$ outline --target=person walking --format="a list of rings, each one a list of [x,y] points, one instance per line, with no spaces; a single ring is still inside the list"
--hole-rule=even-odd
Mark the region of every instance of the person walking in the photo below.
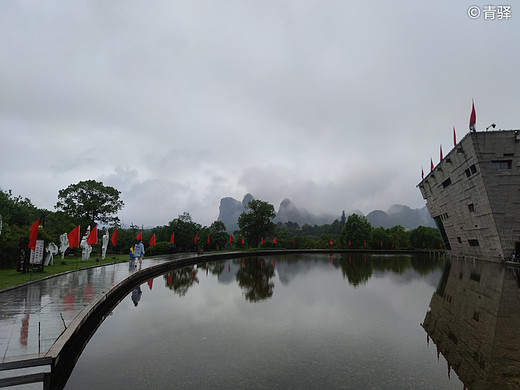
[[[130,255],[129,262],[129,270],[133,271],[134,269],[135,271],[135,259],[134,248],[132,245],[130,248],[129,257]]]
[[[139,267],[143,266],[142,265],[142,261],[145,251],[143,243],[142,245],[142,240],[138,240],[138,242],[134,247],[134,255],[136,259],[137,259],[139,263]]]

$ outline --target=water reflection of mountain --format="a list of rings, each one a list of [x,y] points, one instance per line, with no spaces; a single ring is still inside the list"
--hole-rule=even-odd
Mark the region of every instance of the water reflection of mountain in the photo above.
[[[520,270],[501,266],[496,264],[465,262],[447,262],[442,277],[430,303],[430,309],[426,314],[423,325],[425,330],[468,389],[520,389]]]

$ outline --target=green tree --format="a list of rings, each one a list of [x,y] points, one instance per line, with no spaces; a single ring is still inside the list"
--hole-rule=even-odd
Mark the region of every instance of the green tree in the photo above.
[[[18,249],[20,245],[27,245],[22,243],[29,238],[29,229],[34,222],[41,216],[43,211],[36,208],[29,199],[18,196],[14,196],[10,190],[6,191],[0,190],[0,214],[2,218],[2,231],[0,237],[0,267],[7,268],[15,265],[18,255]],[[40,231],[37,238],[41,238]]]
[[[364,243],[365,241],[369,242],[371,238],[372,227],[369,221],[365,217],[355,214],[351,214],[348,218],[341,232],[340,237],[340,242],[343,247],[348,247],[349,240],[351,244],[350,248],[358,249],[364,247]]]
[[[76,184],[69,185],[66,189],[59,190],[58,195],[58,201],[54,208],[62,211],[71,216],[78,219],[94,225],[98,222],[114,225],[119,224],[119,219],[116,213],[123,208],[124,204],[120,198],[120,191],[112,187],[103,185],[103,183],[92,180],[86,181],[81,181]]]
[[[273,233],[276,225],[271,221],[275,216],[275,210],[273,205],[263,201],[254,199],[248,203],[246,211],[241,214],[238,219],[238,225],[241,232],[248,244],[253,247],[257,247],[260,241],[261,237],[267,237]]]
[[[202,228],[200,224],[193,222],[191,215],[185,212],[177,218],[171,221],[168,226],[170,232],[175,234],[174,239],[174,244],[177,251],[186,252],[196,249],[195,238],[197,236],[198,241],[203,242],[204,238],[200,236]]]
[[[434,228],[428,227],[420,226],[410,232],[410,240],[412,244],[415,248],[424,248],[437,249],[441,248],[442,239],[438,230]]]
[[[388,229],[387,230],[387,234],[388,233],[394,245],[394,249],[407,249],[409,246],[409,237],[410,233],[404,229],[401,225],[397,225],[393,227]]]
[[[208,233],[211,238],[210,244],[209,244],[207,249],[210,250],[216,249],[217,250],[223,249],[228,241],[229,236],[226,230],[225,224],[221,221],[214,221],[208,229]]]
[[[370,242],[370,248],[373,249],[391,249],[391,245],[392,245],[391,239],[386,230],[382,227],[379,227],[372,230],[372,234]]]

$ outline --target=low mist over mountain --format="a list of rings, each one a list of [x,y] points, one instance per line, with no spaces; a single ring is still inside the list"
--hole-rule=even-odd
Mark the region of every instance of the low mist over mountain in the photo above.
[[[410,230],[422,225],[422,226],[435,227],[435,223],[428,213],[426,207],[419,209],[412,209],[407,206],[401,205],[392,205],[386,212],[381,210],[375,210],[366,215],[367,219],[371,224],[375,228],[379,227],[388,228],[398,225]],[[336,215],[315,215],[303,208],[299,208],[290,200],[286,198],[280,204],[273,222],[278,223],[294,222],[302,226],[305,224],[316,225],[330,224],[336,220],[341,218],[341,212]],[[237,221],[240,214],[246,210],[247,204],[255,198],[250,194],[246,194],[241,202],[231,197],[222,198],[220,202],[218,220],[224,223],[228,232],[232,232],[238,229]],[[346,216],[353,214],[363,215],[363,213],[356,211],[349,211]]]
[[[407,206],[401,205],[392,205],[386,212],[379,210],[375,210],[369,213],[366,217],[373,227],[378,227],[389,228],[398,225],[400,225],[409,230],[417,228],[419,226],[436,227],[434,220],[431,217],[426,207],[426,206],[420,209],[412,209]]]

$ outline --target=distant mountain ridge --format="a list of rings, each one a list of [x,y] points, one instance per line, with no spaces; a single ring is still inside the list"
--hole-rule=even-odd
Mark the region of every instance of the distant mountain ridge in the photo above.
[[[412,209],[408,206],[395,204],[391,206],[386,212],[381,210],[374,210],[365,216],[374,228],[379,227],[388,228],[398,225],[410,230],[417,228],[419,226],[435,227],[435,223],[428,213],[426,206],[420,209]],[[305,224],[316,225],[330,224],[336,220],[341,218],[341,214],[337,215],[328,214],[314,215],[304,208],[298,208],[290,199],[284,198],[280,204],[273,222],[278,223],[294,222],[302,226]],[[241,202],[231,197],[222,198],[220,202],[218,220],[224,223],[228,232],[232,232],[238,229],[238,218],[241,213],[245,211],[248,203],[255,198],[250,193],[246,194]],[[346,216],[353,214],[363,215],[363,213],[356,211],[350,211]]]

